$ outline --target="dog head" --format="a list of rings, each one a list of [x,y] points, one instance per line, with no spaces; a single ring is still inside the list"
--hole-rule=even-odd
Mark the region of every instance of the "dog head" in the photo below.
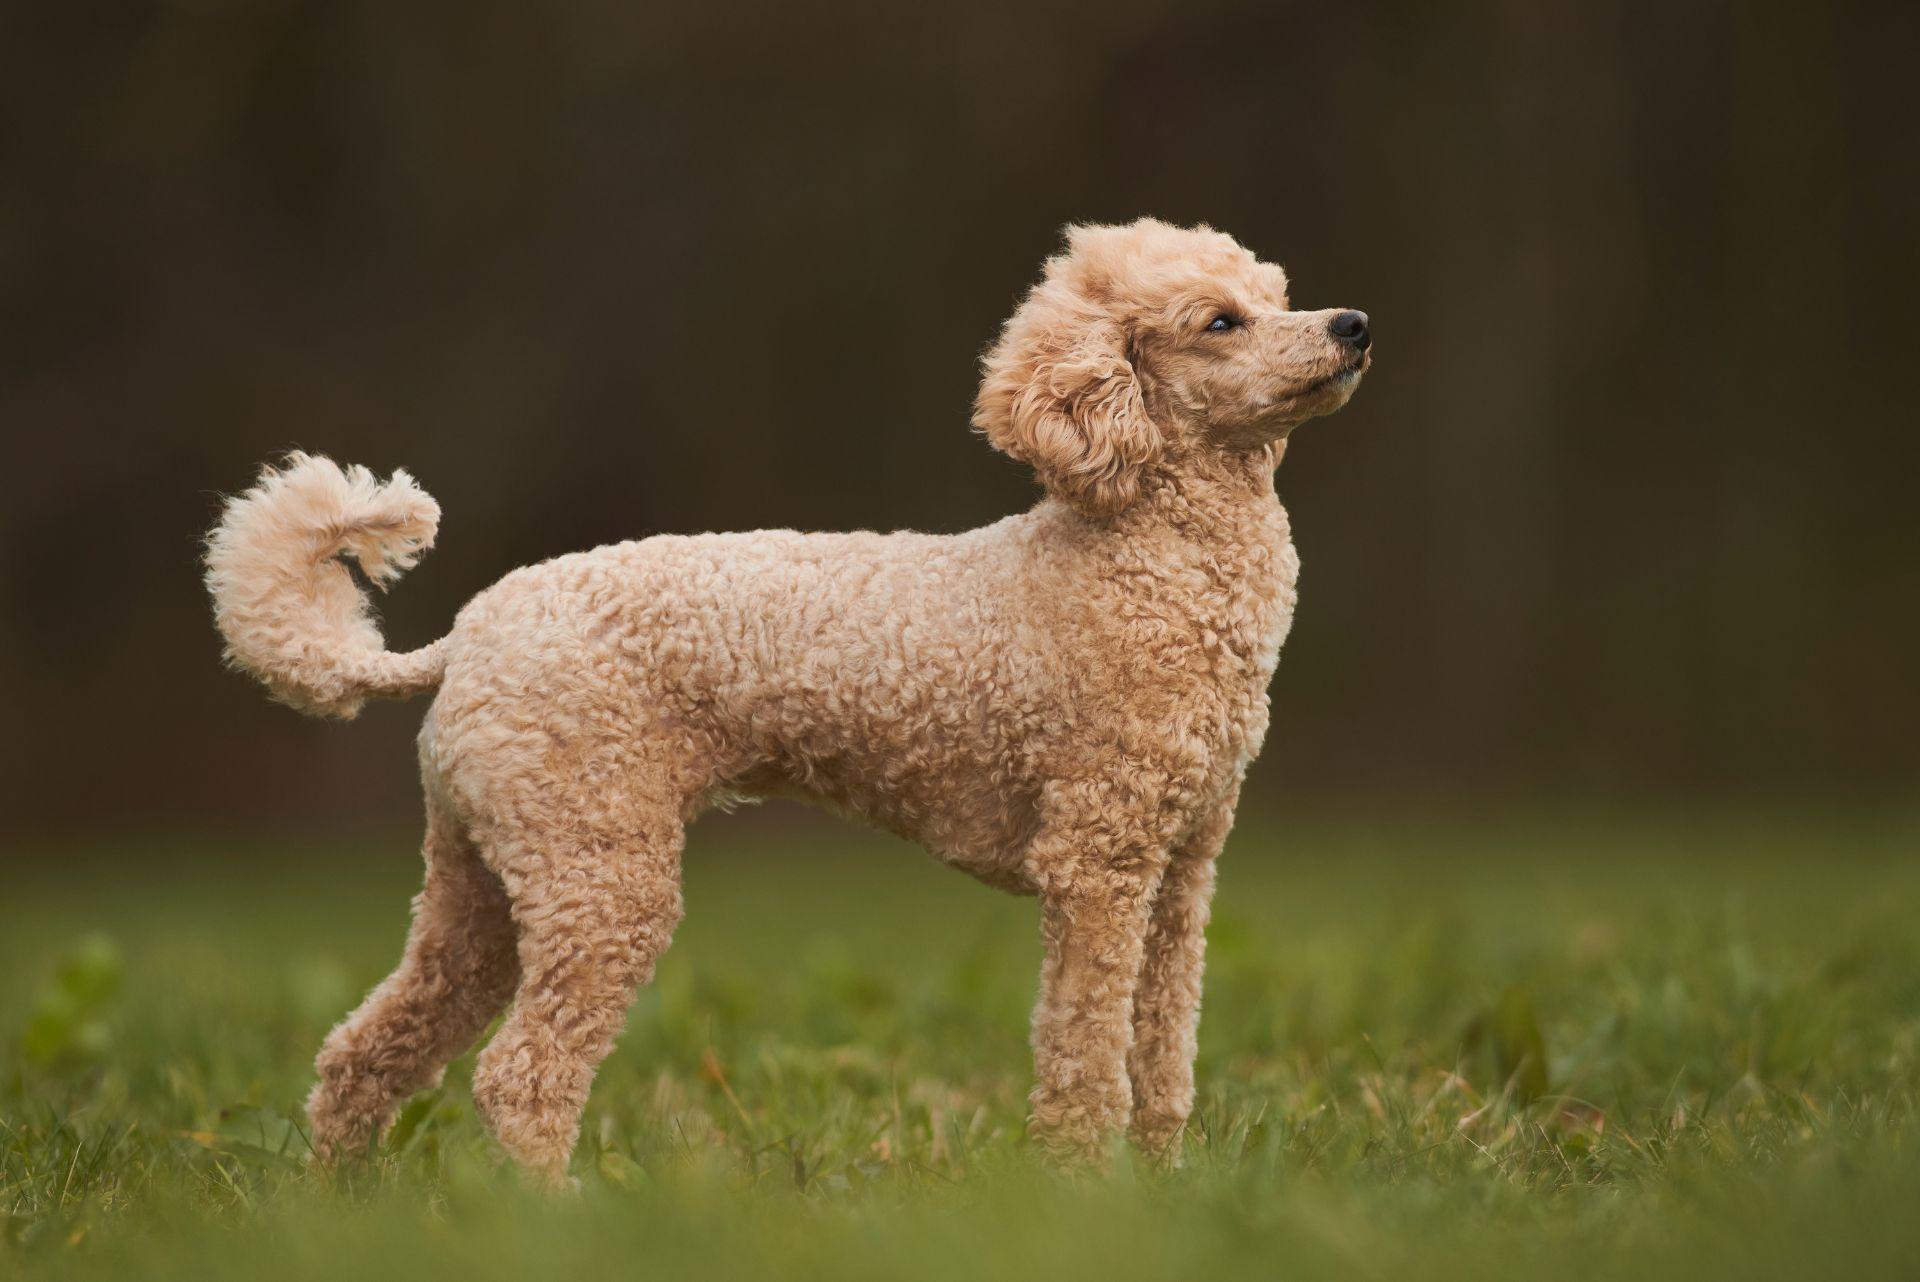
[[[972,423],[996,448],[1034,467],[1044,487],[1088,516],[1109,516],[1129,506],[1149,468],[1174,467],[1202,452],[1263,450],[1285,439],[1297,424],[1345,405],[1370,362],[1366,314],[1342,309],[1295,311],[1289,303],[1287,277],[1278,265],[1262,263],[1225,233],[1144,219],[1122,226],[1080,225],[1067,228],[1065,252],[1055,256],[985,357]]]

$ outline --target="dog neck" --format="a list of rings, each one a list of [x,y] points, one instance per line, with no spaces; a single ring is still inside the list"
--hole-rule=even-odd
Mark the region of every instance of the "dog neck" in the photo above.
[[[1274,483],[1274,454],[1269,446],[1252,450],[1198,452],[1176,459],[1144,476],[1135,502],[1109,520],[1108,529],[1124,537],[1163,540],[1169,535],[1219,551],[1287,541],[1286,515],[1279,502]]]
[[[1291,621],[1298,561],[1292,552],[1288,518],[1275,492],[1272,451],[1263,449],[1170,459],[1143,478],[1134,503],[1099,525],[1084,550],[1095,560],[1097,574],[1122,596],[1145,598],[1142,614],[1166,619],[1171,611],[1189,614],[1198,634],[1210,637],[1193,659],[1214,679],[1237,673],[1264,689]]]

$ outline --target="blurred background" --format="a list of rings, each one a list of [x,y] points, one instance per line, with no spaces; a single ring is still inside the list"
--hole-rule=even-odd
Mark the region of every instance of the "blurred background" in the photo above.
[[[71,0],[6,9],[0,34],[0,418],[9,486],[0,510],[0,790],[10,842],[218,824],[390,830],[417,814],[410,745],[420,706],[377,706],[349,729],[298,718],[222,667],[197,573],[197,539],[262,460],[293,446],[419,476],[446,509],[440,546],[382,605],[396,647],[439,636],[462,600],[516,565],[597,543],[669,531],[778,526],[964,529],[1029,504],[1032,482],[967,430],[977,357],[1070,220],[1206,220],[1289,268],[1301,306],[1361,306],[1373,316],[1378,363],[1351,407],[1298,433],[1279,477],[1305,560],[1302,608],[1274,689],[1275,727],[1249,793],[1257,807],[1331,797],[1908,798],[1920,769],[1920,525],[1913,510],[1920,164],[1908,113],[1920,7],[1855,4],[1356,5],[1120,0],[1087,9],[980,1],[836,6],[573,0],[509,7],[343,0]]]

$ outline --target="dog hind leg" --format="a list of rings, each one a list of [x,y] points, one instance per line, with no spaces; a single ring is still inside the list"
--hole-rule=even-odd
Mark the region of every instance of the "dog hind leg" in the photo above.
[[[662,805],[639,811],[629,802],[618,817],[548,814],[537,830],[523,823],[488,851],[508,886],[517,930],[521,977],[511,1013],[480,1057],[474,1080],[475,1100],[507,1153],[548,1185],[562,1184],[596,1068],[612,1049],[637,988],[649,980],[683,913],[679,871],[684,829],[677,805]]]
[[[430,804],[424,848],[426,870],[424,887],[415,900],[409,936],[401,964],[329,1035],[317,1059],[318,1080],[306,1104],[314,1148],[324,1161],[368,1150],[407,1096],[436,1084],[446,1064],[468,1048],[505,1004],[518,977],[507,899],[499,880],[485,867],[455,821]]]

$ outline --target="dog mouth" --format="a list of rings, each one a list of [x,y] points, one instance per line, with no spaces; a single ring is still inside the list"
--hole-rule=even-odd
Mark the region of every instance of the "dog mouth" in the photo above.
[[[1344,404],[1372,362],[1363,353],[1338,370],[1279,394],[1262,405],[1257,417],[1260,425],[1270,430],[1277,427],[1282,435],[1307,419],[1334,412]]]
[[[1310,399],[1323,392],[1334,389],[1349,389],[1358,382],[1369,363],[1363,358],[1342,369],[1318,379],[1301,387],[1287,396],[1288,401],[1298,402]]]

